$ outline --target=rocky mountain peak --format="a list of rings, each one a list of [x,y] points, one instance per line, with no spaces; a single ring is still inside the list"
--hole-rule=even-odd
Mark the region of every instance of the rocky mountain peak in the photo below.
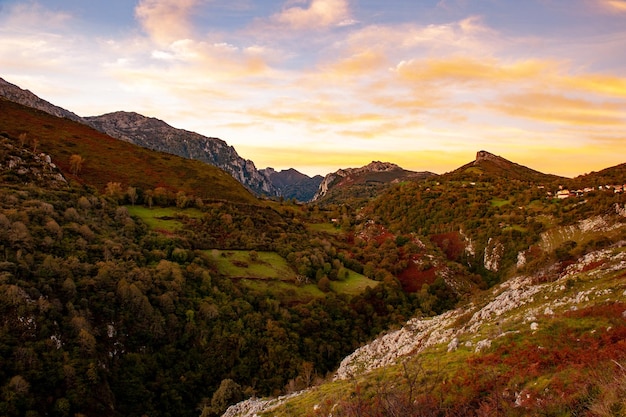
[[[380,172],[384,172],[393,170],[397,169],[401,169],[399,166],[393,163],[387,162],[376,161],[372,161],[371,163],[357,170],[367,171]]]
[[[477,152],[476,157],[474,164],[478,164],[478,163],[486,161],[490,161],[495,163],[499,165],[504,164],[512,164],[512,163],[505,159],[501,157],[491,153],[487,151],[482,150]]]

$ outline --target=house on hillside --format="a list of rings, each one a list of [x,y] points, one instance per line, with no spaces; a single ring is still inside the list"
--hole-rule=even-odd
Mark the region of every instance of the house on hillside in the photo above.
[[[564,199],[568,198],[573,195],[572,194],[569,190],[565,189],[564,189],[557,191],[556,196],[559,199]]]

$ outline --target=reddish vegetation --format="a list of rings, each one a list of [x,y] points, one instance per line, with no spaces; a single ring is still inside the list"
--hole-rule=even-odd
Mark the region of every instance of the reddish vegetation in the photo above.
[[[503,340],[494,351],[473,356],[454,375],[446,377],[434,369],[430,377],[436,379],[431,383],[426,379],[424,390],[414,383],[418,380],[409,378],[405,375],[399,375],[399,385],[404,380],[405,392],[393,384],[376,386],[376,395],[361,393],[358,385],[350,398],[333,405],[333,414],[352,417],[367,415],[374,416],[393,415],[416,416],[494,416],[559,415],[598,416],[590,409],[594,403],[607,405],[612,410],[623,410],[623,385],[626,381],[626,373],[621,364],[626,360],[626,321],[623,315],[626,310],[626,303],[608,303],[541,319],[540,330],[522,339],[512,334],[509,341]],[[329,409],[323,409],[314,416],[328,415]]]
[[[436,278],[435,272],[436,272],[435,268],[430,268],[426,270],[420,270],[420,266],[411,260],[408,267],[397,276],[405,292],[416,292],[420,290],[424,284],[432,284]]]
[[[458,232],[449,232],[451,233],[446,233],[434,235],[430,237],[431,241],[441,249],[444,253],[448,259],[453,261],[458,260],[463,253],[465,249],[465,244],[462,238]]]

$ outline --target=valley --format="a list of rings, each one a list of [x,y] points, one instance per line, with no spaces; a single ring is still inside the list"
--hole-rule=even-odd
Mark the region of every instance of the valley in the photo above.
[[[626,183],[626,164],[573,178],[544,174],[481,150],[474,161],[446,174],[408,172],[393,164],[376,162],[362,168],[341,170],[319,180],[318,198],[309,203],[275,194],[258,192],[218,166],[114,138],[65,113],[55,115],[0,97],[0,307],[3,320],[0,329],[0,415],[197,416],[248,416],[469,415],[619,415],[626,407],[624,385],[626,313],[626,194],[598,188]],[[546,192],[590,188],[583,197],[559,198]],[[134,122],[161,123],[132,114]],[[294,172],[287,173],[295,182],[307,180]],[[290,188],[296,184],[282,178],[276,182]]]

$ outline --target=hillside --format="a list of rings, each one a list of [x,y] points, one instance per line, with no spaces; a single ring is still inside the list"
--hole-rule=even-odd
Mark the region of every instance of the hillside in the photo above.
[[[92,127],[112,137],[151,149],[205,162],[218,167],[224,170],[257,195],[272,196],[278,196],[280,191],[262,171],[257,170],[253,162],[240,157],[234,148],[222,140],[208,137],[181,129],[177,129],[158,119],[146,117],[136,113],[120,111],[99,116],[87,117],[81,117],[70,111],[43,100],[33,93],[23,89],[0,78],[0,96],[10,101],[39,110],[60,118],[66,118]],[[286,198],[293,198],[291,194]]]
[[[206,199],[225,200],[254,204],[257,200],[232,177],[216,167],[197,161],[191,161],[169,154],[154,151],[112,138],[85,125],[65,118],[61,118],[0,98],[0,131],[32,150],[50,155],[51,159],[63,172],[66,178],[94,188],[102,193],[109,183],[119,183],[123,191],[132,186],[142,193],[160,188],[169,193],[175,194],[180,191],[192,196]],[[82,160],[80,168],[73,173],[71,161],[72,155],[78,155]]]
[[[240,417],[280,415],[325,416],[332,412],[336,416],[389,415],[493,416],[561,415],[566,416],[615,416],[626,407],[626,274],[626,246],[623,241],[609,248],[591,252],[566,265],[555,265],[548,275],[520,275],[472,299],[461,307],[431,318],[414,318],[400,329],[386,334],[346,357],[332,379],[321,385],[280,399],[251,400],[232,406],[222,417]],[[619,221],[620,236],[626,237],[625,223]]]
[[[613,185],[582,195],[560,199],[554,198],[561,180],[540,173],[480,151],[476,163],[431,180],[397,183],[362,207],[354,226],[357,246],[367,239],[367,230],[378,230],[378,235],[414,236],[422,247],[432,246],[435,250],[409,258],[414,267],[396,274],[404,289],[434,290],[437,281],[427,279],[432,271],[446,284],[448,292],[473,282],[485,290],[476,292],[476,287],[460,292],[455,305],[443,309],[441,314],[418,314],[401,328],[384,334],[345,358],[333,377],[308,390],[277,398],[255,399],[232,406],[224,417],[291,415],[322,416],[400,415],[483,416],[562,415],[607,416],[625,408],[626,388],[626,348],[624,344],[626,304],[626,197],[615,184],[623,184],[620,166],[606,170]],[[426,298],[421,298],[420,311],[428,311]],[[445,264],[431,257],[434,252],[445,258]],[[477,166],[482,171],[466,173]],[[582,181],[594,181],[591,175]]]

